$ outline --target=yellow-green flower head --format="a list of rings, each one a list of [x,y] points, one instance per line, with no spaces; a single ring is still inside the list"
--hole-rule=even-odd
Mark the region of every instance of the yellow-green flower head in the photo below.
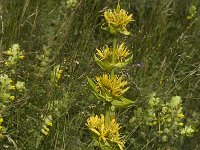
[[[91,116],[91,117],[87,119],[88,127],[93,128],[97,128],[99,123],[99,119],[97,115],[94,117],[95,116]]]
[[[118,45],[116,50],[115,53],[117,57],[118,60],[121,61],[124,59],[130,54],[128,49],[127,48],[123,42],[122,44]]]
[[[9,85],[8,89],[11,90],[15,90],[15,86],[13,85]]]
[[[125,35],[129,35],[131,33],[129,32],[128,32],[126,28],[127,24],[131,22],[132,21],[133,21],[132,15],[133,14],[129,15],[128,14],[125,10],[121,9],[120,8],[119,2],[117,8],[113,10],[109,9],[104,12],[104,17],[108,25],[109,26],[105,29],[108,29],[112,34],[121,33]]]
[[[52,73],[52,79],[51,77],[52,82],[53,82],[57,83],[61,77],[62,75],[63,70],[61,69],[60,65],[56,65],[53,70]]]
[[[9,97],[11,101],[12,99],[12,102],[15,98],[15,96],[10,96],[11,97]]]
[[[8,49],[6,53],[8,55],[9,55],[8,59],[6,60],[4,64],[6,65],[4,66],[8,66],[15,65],[20,59],[24,59],[23,51],[21,50],[20,49],[19,44],[14,44],[11,46],[12,47]]]
[[[111,93],[110,94],[116,97],[119,97],[126,92],[129,88],[130,87],[124,88],[127,84],[127,81],[122,81],[122,77],[120,77],[116,75],[111,78],[110,75],[105,74],[104,73],[102,77],[96,77],[97,85],[97,89],[101,92],[107,91]]]
[[[66,1],[67,5],[67,8],[72,8],[76,6],[77,2],[77,0],[68,0]]]
[[[183,117],[184,119],[184,117],[183,113],[179,113],[181,114],[178,114],[178,117],[182,119]]]
[[[96,54],[101,57],[102,61],[103,60],[110,58],[112,55],[112,50],[113,49],[109,48],[106,44],[104,48],[103,46],[103,49],[97,49],[96,48],[97,52]]]
[[[44,119],[45,125],[48,126],[52,126],[53,125],[52,122],[52,116],[50,115]]]
[[[43,129],[41,129],[41,131],[43,134],[47,136],[48,134],[48,132]]]
[[[180,126],[182,126],[185,125],[181,122],[177,124]]]
[[[19,58],[20,59],[24,59],[24,55],[20,55]]]
[[[0,123],[2,123],[3,122],[3,118],[0,118]]]
[[[124,145],[123,142],[119,141],[121,140],[119,132],[120,127],[121,128],[118,123],[117,123],[115,119],[113,119],[109,122],[107,126],[105,124],[105,118],[103,114],[102,113],[100,117],[99,118],[96,114],[95,118],[94,115],[87,119],[87,121],[86,125],[89,129],[91,131],[99,137],[97,142],[102,143],[114,143],[121,149],[119,150],[123,150]]]
[[[11,48],[10,47],[8,51],[7,49],[7,55],[13,55],[12,50],[11,52]]]

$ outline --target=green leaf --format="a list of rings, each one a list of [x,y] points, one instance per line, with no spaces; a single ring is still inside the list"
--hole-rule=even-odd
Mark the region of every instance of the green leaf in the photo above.
[[[118,68],[123,68],[127,66],[129,62],[131,62],[133,58],[133,55],[130,55],[132,56],[126,59],[125,60],[124,62],[116,63],[114,66]]]
[[[136,103],[135,102],[126,98],[122,96],[119,98],[124,102],[132,104]]]
[[[125,27],[123,28],[119,28],[118,31],[122,34],[126,35],[130,35],[131,33],[128,31],[127,30]]]
[[[116,8],[116,12],[119,13],[120,11],[120,7],[119,0]]]
[[[93,56],[95,57],[95,62],[104,70],[110,70],[115,66],[112,64],[107,61],[102,61],[95,56],[97,55]]]
[[[113,100],[113,98],[107,95],[106,96],[99,94],[97,95],[103,100],[108,102],[112,102]]]
[[[110,103],[117,108],[122,108],[127,107],[134,104],[134,101],[132,101],[126,98],[122,97],[121,96],[120,100],[115,100]]]
[[[96,86],[95,82],[87,76],[88,83],[89,83],[92,88],[95,92],[98,92]]]

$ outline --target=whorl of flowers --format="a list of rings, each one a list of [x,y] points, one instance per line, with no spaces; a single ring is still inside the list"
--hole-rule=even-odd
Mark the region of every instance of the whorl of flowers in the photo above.
[[[104,17],[106,21],[108,26],[105,29],[109,30],[112,34],[121,33],[125,35],[129,35],[131,33],[129,32],[128,32],[126,28],[127,24],[131,22],[132,20],[133,22],[132,14],[128,15],[128,14],[125,10],[121,9],[120,8],[119,4],[118,4],[116,9],[112,10],[113,9],[107,9],[104,13]]]
[[[118,144],[117,145],[120,150],[123,150],[124,145],[120,138],[119,129],[121,128],[118,123],[117,123],[115,119],[112,119],[106,126],[105,119],[105,118],[103,114],[102,113],[100,117],[96,116],[92,116],[89,118],[87,120],[86,126],[88,127],[91,132],[95,134],[97,138],[95,140],[100,144],[105,145],[105,143],[108,143],[110,145],[114,143],[114,144]]]
[[[126,92],[129,88],[130,87],[123,88],[127,85],[127,81],[122,81],[122,77],[120,77],[116,75],[115,75],[111,78],[109,75],[105,74],[104,74],[100,77],[96,77],[97,84],[97,88],[101,93],[102,91],[101,95],[102,94],[105,92],[109,92],[112,96],[119,97]]]

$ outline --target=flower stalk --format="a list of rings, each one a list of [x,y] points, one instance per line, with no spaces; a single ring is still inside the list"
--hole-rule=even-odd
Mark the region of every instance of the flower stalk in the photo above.
[[[124,43],[118,44],[117,41],[117,35],[120,34],[126,35],[130,35],[126,28],[129,22],[133,21],[132,14],[130,15],[124,10],[120,8],[119,1],[117,7],[117,8],[113,10],[109,9],[104,12],[104,17],[107,25],[104,29],[113,35],[112,48],[106,45],[101,49],[96,49],[97,51],[95,58],[96,63],[104,70],[111,73],[109,74],[105,73],[101,76],[96,76],[96,80],[94,81],[88,77],[88,81],[93,90],[94,94],[98,100],[102,100],[105,104],[105,117],[102,113],[99,119],[97,115],[94,118],[93,116],[88,119],[86,125],[93,134],[93,138],[99,145],[102,150],[106,147],[109,147],[111,150],[116,148],[122,150],[124,149],[124,144],[121,140],[119,132],[120,127],[119,126],[115,119],[115,108],[124,108],[128,106],[133,105],[134,102],[122,96],[130,88],[126,86],[128,82],[123,80],[122,76],[117,75],[115,71],[123,68],[132,60],[132,56],[129,57],[129,52],[127,48]]]
[[[114,36],[113,41],[113,45],[112,58],[112,63],[115,64],[115,54],[117,42],[117,39],[115,35]],[[113,67],[113,69],[111,71],[111,78],[113,78],[115,70],[115,67]]]

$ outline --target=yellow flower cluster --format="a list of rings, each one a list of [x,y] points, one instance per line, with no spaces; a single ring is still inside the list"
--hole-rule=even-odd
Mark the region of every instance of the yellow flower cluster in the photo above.
[[[60,69],[60,65],[56,65],[53,70],[52,72],[51,79],[52,83],[55,83],[57,86],[57,83],[61,77],[63,70]]]
[[[127,48],[123,42],[122,44],[118,45],[116,50],[115,53],[116,56],[119,61],[121,61],[127,57],[130,53],[129,54],[129,50],[127,50]]]
[[[52,117],[50,114],[49,116],[44,118],[44,123],[42,127],[41,131],[44,135],[48,135],[49,131],[49,127],[53,126],[52,125]]]
[[[67,5],[67,8],[72,8],[76,6],[77,2],[77,0],[68,0],[66,1]]]
[[[123,44],[118,45],[116,49],[117,50],[114,50],[115,55],[117,60],[121,62],[122,62],[122,60],[126,59],[126,57],[130,54],[129,51],[125,45],[125,43],[121,43]],[[104,45],[106,46],[101,49],[97,49],[96,48],[97,52],[96,54],[102,59],[100,60],[112,59],[113,52],[112,48],[110,48],[106,45]]]
[[[117,123],[115,119],[112,119],[107,126],[105,123],[105,118],[103,114],[101,114],[100,118],[96,115],[95,117],[93,116],[87,119],[87,121],[86,125],[89,129],[91,131],[97,135],[100,138],[96,139],[98,143],[107,143],[108,141],[109,145],[111,143],[117,144],[117,146],[121,149],[119,150],[123,150],[124,145],[120,138],[119,129],[121,128],[118,123]]]
[[[110,58],[112,55],[112,50],[113,49],[109,48],[106,44],[104,48],[103,46],[103,49],[97,49],[96,48],[97,52],[96,54],[101,57],[102,61],[103,60]]]
[[[2,132],[3,126],[2,125],[3,119],[4,118],[0,117],[0,139],[3,137]]]
[[[0,97],[2,100],[0,103],[2,103],[6,104],[8,101],[9,100],[14,100],[15,98],[15,96],[11,95],[11,90],[15,90],[16,88],[16,86],[12,84],[13,81],[9,78],[7,74],[0,74],[0,85],[1,83],[0,88]]]
[[[23,53],[20,49],[19,45],[17,44],[13,44],[12,47],[7,50],[5,54],[8,55],[9,55],[9,56],[6,62],[5,61],[5,66],[8,66],[16,64],[18,60],[23,59],[24,59],[24,57]]]
[[[63,70],[58,70],[56,73],[56,78],[59,80],[61,77]]]
[[[120,77],[116,75],[114,75],[111,79],[110,75],[104,74],[103,73],[102,77],[96,77],[97,85],[97,89],[101,92],[109,91],[110,94],[116,97],[119,97],[126,92],[129,88],[130,87],[123,88],[127,85],[127,81],[122,81],[122,77]]]
[[[125,11],[126,10],[120,9],[119,3],[117,7],[117,8],[113,10],[109,9],[104,12],[104,17],[108,25],[108,27],[109,31],[113,34],[117,34],[115,33],[119,32],[125,35],[129,35],[131,33],[127,31],[126,27],[129,22],[133,21],[132,17],[132,13],[131,15],[127,15],[129,14]]]
[[[178,117],[182,119],[184,118],[184,117],[183,113],[179,113],[181,114],[178,114]]]

